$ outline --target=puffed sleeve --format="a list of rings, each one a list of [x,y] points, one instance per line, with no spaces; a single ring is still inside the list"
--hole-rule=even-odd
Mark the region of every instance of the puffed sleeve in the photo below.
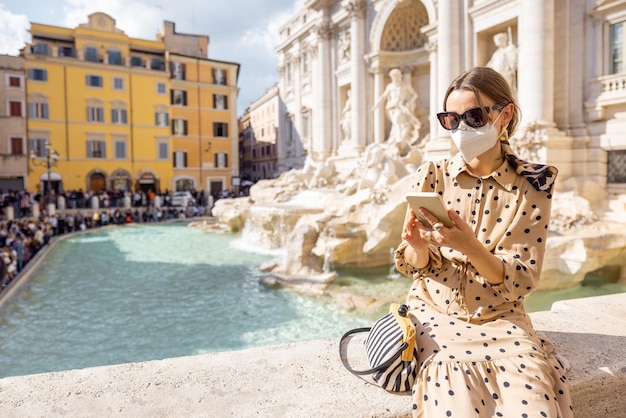
[[[520,197],[520,205],[513,220],[502,238],[495,248],[494,254],[502,259],[504,267],[504,282],[493,287],[508,301],[519,300],[537,287],[540,277],[549,229],[551,202],[552,195],[544,191],[539,191],[529,186]]]
[[[431,244],[428,249],[429,257],[428,263],[422,268],[415,268],[414,266],[407,262],[404,256],[404,252],[409,244],[403,240],[394,253],[394,259],[396,268],[399,273],[414,280],[420,278],[430,271],[436,270],[440,270],[442,267],[443,258],[438,246]]]

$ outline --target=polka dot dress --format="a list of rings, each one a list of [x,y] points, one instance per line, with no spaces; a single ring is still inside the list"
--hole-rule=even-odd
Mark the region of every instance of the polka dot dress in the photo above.
[[[474,230],[477,237],[504,265],[504,283],[495,286],[486,282],[463,254],[449,248],[431,244],[429,264],[419,270],[406,263],[403,256],[407,243],[403,242],[395,253],[397,270],[414,280],[407,298],[411,316],[416,324],[420,372],[413,388],[413,416],[425,418],[450,417],[530,417],[571,418],[573,414],[565,372],[553,354],[551,344],[538,337],[523,306],[524,297],[538,285],[548,231],[551,197],[547,192],[537,190],[505,162],[491,175],[478,178],[469,174],[462,159],[457,156],[438,163],[426,163],[419,168],[414,190],[441,192],[447,206],[456,210]]]

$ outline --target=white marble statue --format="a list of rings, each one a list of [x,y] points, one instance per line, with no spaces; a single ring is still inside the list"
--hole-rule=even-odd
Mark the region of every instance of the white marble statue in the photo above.
[[[493,54],[486,65],[501,73],[512,89],[516,94],[517,79],[516,75],[517,71],[518,51],[512,40],[510,27],[508,33],[503,32],[496,34],[493,39],[495,44],[498,48]]]
[[[405,142],[412,143],[418,136],[421,124],[414,114],[418,95],[410,84],[403,80],[401,71],[397,68],[390,71],[391,82],[386,87],[384,91],[374,104],[374,110],[380,106],[384,100],[386,113],[392,125],[388,140],[389,143],[400,143]]]
[[[343,140],[349,140],[351,137],[352,111],[351,113],[351,90],[347,90],[347,97],[344,106],[342,110],[341,119],[341,127],[343,135]]]

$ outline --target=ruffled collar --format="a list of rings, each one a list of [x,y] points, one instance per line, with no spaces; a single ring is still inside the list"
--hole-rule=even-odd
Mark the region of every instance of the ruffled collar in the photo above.
[[[508,141],[501,141],[503,152],[507,161],[515,170],[518,174],[526,178],[537,191],[544,191],[550,195],[558,172],[556,167],[548,165],[528,162],[521,159],[513,152]]]

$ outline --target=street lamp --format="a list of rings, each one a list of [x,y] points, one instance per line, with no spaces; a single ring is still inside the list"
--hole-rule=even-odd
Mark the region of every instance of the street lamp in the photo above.
[[[51,168],[56,167],[59,159],[59,155],[56,150],[51,150],[50,142],[47,139],[45,142],[45,156],[38,156],[32,148],[30,151],[30,161],[33,166],[45,166],[47,170],[47,185],[45,193],[45,199],[46,203],[50,203],[51,181]]]

